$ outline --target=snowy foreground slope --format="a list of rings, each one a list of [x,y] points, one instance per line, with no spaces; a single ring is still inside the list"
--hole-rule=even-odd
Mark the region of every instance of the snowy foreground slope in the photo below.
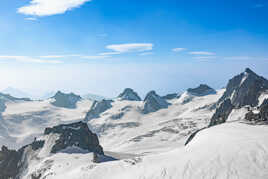
[[[34,167],[29,169],[30,172],[35,168],[47,166],[46,173],[54,173],[46,178],[62,178],[83,179],[87,178],[91,179],[119,179],[123,178],[134,179],[176,179],[181,178],[185,179],[208,178],[222,178],[261,179],[268,178],[268,126],[253,126],[246,124],[234,122],[236,123],[228,123],[213,127],[199,132],[195,138],[187,145],[164,153],[109,162],[97,163],[92,163],[92,154],[79,154],[75,153],[71,154],[62,153],[56,154],[48,158]]]

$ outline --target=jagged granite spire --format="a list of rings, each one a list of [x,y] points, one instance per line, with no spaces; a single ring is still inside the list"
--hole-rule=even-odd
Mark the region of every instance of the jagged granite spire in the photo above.
[[[216,94],[216,91],[212,88],[205,84],[201,84],[196,88],[190,88],[186,91],[189,93],[196,96],[203,96],[211,94]]]
[[[127,88],[117,97],[120,98],[122,100],[137,101],[141,101],[141,99],[137,93],[132,89],[131,88]]]
[[[157,111],[161,109],[166,108],[168,107],[169,103],[164,99],[158,95],[157,95],[155,91],[150,91],[146,96],[144,100],[144,106],[143,113],[147,114],[153,112]]]
[[[63,93],[60,91],[58,91],[52,98],[56,100],[51,103],[51,104],[55,105],[54,106],[66,108],[76,108],[76,103],[82,99],[79,95],[75,95],[74,93],[68,93],[70,94]]]

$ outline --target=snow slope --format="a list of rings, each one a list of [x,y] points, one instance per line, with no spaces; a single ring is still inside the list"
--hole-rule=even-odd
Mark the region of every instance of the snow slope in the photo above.
[[[150,153],[156,153],[173,149],[173,148],[184,144],[186,136],[198,129],[207,126],[214,111],[213,107],[224,91],[225,90],[219,90],[217,94],[215,94],[199,97],[194,96],[186,103],[181,103],[181,99],[175,99],[168,101],[171,105],[166,108],[152,113],[146,114],[142,113],[144,102],[140,101],[127,101],[115,100],[112,104],[112,108],[109,109],[101,114],[100,117],[93,119],[88,122],[91,130],[99,135],[100,142],[104,149],[108,151],[128,153],[143,155]]]
[[[60,179],[64,178],[83,179],[87,178],[102,179],[117,179],[121,178],[134,179],[176,179],[180,178],[187,179],[194,179],[198,178],[215,179],[213,178],[222,179],[231,178],[240,179],[261,179],[268,178],[268,126],[256,126],[234,122],[223,124],[203,130],[197,134],[195,138],[186,146],[182,146],[167,152],[159,154],[155,154],[116,161],[95,164],[91,162],[92,158],[92,154],[59,154],[53,155],[48,158],[34,167],[36,169],[47,164],[52,163],[46,172],[52,174],[46,178]]]
[[[0,146],[6,145],[10,148],[14,148],[16,149],[24,145],[33,141],[34,137],[39,136],[43,131],[47,127],[55,126],[55,125],[68,122],[81,120],[85,117],[86,113],[93,102],[89,100],[82,100],[77,103],[77,108],[71,109],[56,107],[50,104],[51,99],[48,100],[40,101],[31,101],[27,102],[23,101],[19,102],[12,102],[6,103],[6,108],[2,115],[2,120],[0,117],[0,139],[2,136],[3,140],[0,140]]]

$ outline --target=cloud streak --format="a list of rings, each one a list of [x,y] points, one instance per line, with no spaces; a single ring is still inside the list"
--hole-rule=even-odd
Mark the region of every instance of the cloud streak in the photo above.
[[[114,51],[112,52],[116,52],[121,54],[122,53],[139,52],[151,51],[153,48],[153,44],[149,43],[130,43],[126,44],[120,44],[110,45],[106,46],[107,49],[112,50]]]
[[[173,48],[172,51],[175,52],[179,52],[187,50],[186,48]]]
[[[54,60],[45,60],[37,58],[30,57],[26,56],[0,56],[0,60],[14,60],[18,62],[29,63],[33,63],[48,64],[57,64],[62,63],[62,61]]]
[[[22,7],[18,8],[17,12],[23,14],[27,15],[40,16],[48,16],[57,14],[61,14],[65,13],[65,12],[81,6],[82,5],[87,2],[89,2],[92,0],[31,0],[30,3]]]

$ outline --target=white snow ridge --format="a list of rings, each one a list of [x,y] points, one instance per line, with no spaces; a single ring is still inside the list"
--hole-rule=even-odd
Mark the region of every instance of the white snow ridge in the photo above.
[[[51,99],[36,101],[25,99],[12,98],[4,95],[0,99],[1,108],[0,123],[0,168],[0,179],[200,179],[268,179],[268,173],[268,84],[267,80],[246,68],[246,72],[240,74],[231,79],[227,85],[226,89],[215,90],[204,84],[196,88],[190,88],[180,95],[175,93],[166,97],[161,97],[154,91],[149,92],[143,101],[134,90],[127,88],[116,98],[112,100],[103,99],[98,101],[83,99],[73,94],[60,94],[55,105],[55,99]],[[76,100],[67,100],[70,95],[75,96]]]

